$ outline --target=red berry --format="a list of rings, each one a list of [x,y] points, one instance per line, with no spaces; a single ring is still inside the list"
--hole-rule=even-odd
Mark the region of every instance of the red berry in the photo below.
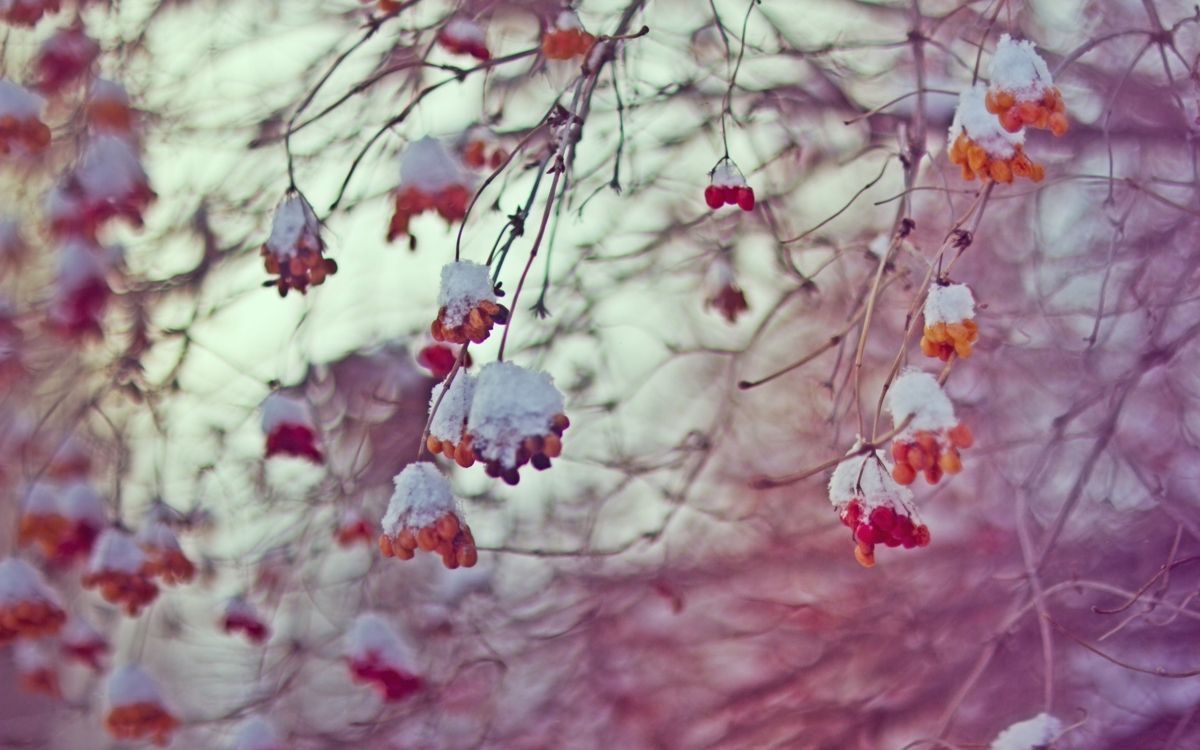
[[[755,198],[753,188],[746,186],[741,186],[736,189],[736,204],[744,211],[752,211],[755,206]]]
[[[709,185],[704,192],[705,201],[710,208],[715,210],[721,207],[724,203],[722,191],[720,187],[716,185]]]

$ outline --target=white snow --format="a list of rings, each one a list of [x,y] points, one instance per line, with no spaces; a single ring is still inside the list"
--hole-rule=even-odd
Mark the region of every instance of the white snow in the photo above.
[[[90,559],[88,567],[88,573],[116,572],[134,575],[139,573],[146,560],[145,553],[130,534],[111,527],[101,534]]]
[[[0,562],[0,606],[13,604],[24,601],[39,602],[47,602],[59,607],[59,600],[56,593],[49,587],[40,571],[24,561],[16,558],[8,558]]]
[[[7,115],[19,120],[25,120],[39,117],[43,106],[43,99],[19,85],[7,80],[0,80],[0,116]]]
[[[474,42],[480,44],[484,44],[486,40],[484,30],[481,25],[472,20],[460,16],[451,19],[445,26],[443,31],[448,37],[461,42]]]
[[[94,136],[88,144],[81,162],[75,173],[77,180],[89,198],[104,201],[120,201],[132,195],[148,182],[141,160],[134,146],[126,140],[117,136],[105,134]]]
[[[180,543],[174,531],[165,524],[150,518],[142,526],[136,536],[137,543],[143,547],[156,551],[181,551]]]
[[[395,490],[389,501],[388,508],[381,522],[382,529],[385,534],[394,535],[402,528],[419,528],[429,525],[448,512],[457,512],[456,502],[449,482],[433,464],[428,462],[418,462],[407,465],[394,479]]]
[[[583,28],[582,24],[576,12],[570,9],[564,9],[558,15],[555,22],[555,28],[560,30],[579,29]]]
[[[747,184],[745,178],[729,159],[724,159],[714,169],[711,179],[713,184],[719,186],[743,186]]]
[[[475,378],[463,370],[459,370],[439,405],[438,400],[443,390],[443,383],[436,384],[431,392],[430,411],[437,405],[437,409],[430,423],[430,434],[439,440],[447,440],[457,443],[461,438],[472,405],[476,383]]]
[[[438,300],[439,308],[446,308],[442,324],[453,329],[465,321],[471,310],[483,301],[497,302],[491,280],[488,266],[466,261],[447,263],[441,270],[441,284]]]
[[[425,137],[411,143],[405,151],[401,160],[400,171],[400,179],[401,187],[413,187],[427,193],[435,193],[455,185],[469,185],[470,181],[459,160],[451,154],[440,140],[432,137]]]
[[[517,452],[526,437],[542,436],[548,433],[554,416],[564,412],[564,399],[548,374],[529,370],[509,362],[495,362],[484,367],[478,376],[473,401],[468,420],[468,430],[474,439],[473,446],[477,454],[488,461],[499,461],[504,467],[514,467]]]
[[[106,645],[107,641],[101,633],[87,621],[81,618],[72,616],[66,624],[60,634],[60,640],[68,646],[77,647]]]
[[[1001,732],[991,744],[991,750],[1034,750],[1045,746],[1061,733],[1063,726],[1061,721],[1052,715],[1041,713],[1033,718],[1013,724]]]
[[[60,501],[60,487],[45,481],[39,481],[30,485],[27,490],[22,505],[24,514],[41,516],[54,514],[63,515],[62,505]]]
[[[44,647],[37,643],[22,639],[15,645],[13,653],[15,663],[19,672],[29,674],[54,668],[54,662]]]
[[[356,661],[367,661],[373,657],[385,665],[402,672],[412,675],[416,674],[416,659],[411,647],[403,641],[388,621],[380,613],[368,612],[358,615],[345,637],[346,646],[345,655]]]
[[[278,257],[291,257],[299,247],[304,246],[316,249],[322,246],[319,237],[320,223],[308,202],[299,193],[290,193],[278,206],[274,215],[271,233],[266,243],[267,250]]]
[[[897,427],[912,415],[912,421],[901,435],[909,435],[918,431],[931,431],[935,432],[952,428],[957,425],[953,405],[933,375],[920,370],[910,368],[905,370],[897,377],[887,395],[887,407]]]
[[[76,481],[68,485],[63,492],[62,499],[62,505],[64,516],[71,520],[88,522],[97,527],[101,526],[105,523],[107,515],[106,505],[104,499],[89,483],[82,481]]]
[[[281,739],[277,731],[271,723],[259,716],[250,716],[239,725],[236,735],[233,750],[279,750],[281,746]]]
[[[1047,89],[1053,86],[1052,76],[1044,60],[1037,53],[1034,45],[1030,40],[1014,41],[1009,34],[1003,34],[991,59],[988,72],[992,87],[996,89],[1011,92],[1018,101],[1026,101],[1039,99]]]
[[[909,506],[914,498],[911,490],[896,483],[891,475],[891,466],[871,454],[844,460],[835,468],[829,484],[829,500],[839,511],[854,498],[860,500],[866,512],[883,505]]]
[[[997,116],[987,111],[985,102],[986,89],[982,83],[976,85],[961,92],[953,120],[949,131],[947,149],[952,146],[960,133],[965,132],[969,138],[984,149],[990,156],[1003,159],[1011,158],[1015,151],[1015,146],[1024,143],[1024,129],[1012,134],[1003,129]]]
[[[161,692],[155,680],[145,671],[134,665],[125,665],[114,670],[107,680],[106,687],[107,700],[110,707],[117,707],[141,704],[155,704],[161,706],[163,702]]]
[[[108,250],[89,240],[79,237],[71,237],[63,242],[59,249],[58,269],[56,283],[63,292],[70,292],[80,288],[96,279],[103,279],[107,271],[112,265],[114,251]]]
[[[929,326],[938,323],[954,323],[974,319],[975,300],[970,289],[966,284],[953,284],[945,286],[934,284],[929,289],[924,309],[925,325]]]
[[[300,399],[288,396],[282,393],[276,392],[268,395],[261,405],[262,415],[262,428],[265,433],[269,434],[282,425],[298,425],[313,428],[313,421],[308,403]]]

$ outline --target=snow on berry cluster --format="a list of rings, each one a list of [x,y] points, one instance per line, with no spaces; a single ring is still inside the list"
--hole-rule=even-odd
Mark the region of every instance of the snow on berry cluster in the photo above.
[[[886,465],[874,452],[842,461],[835,470],[829,484],[829,498],[843,524],[850,529],[855,546],[855,559],[866,568],[875,565],[875,549],[877,545],[910,548],[927,546],[931,540],[929,530],[920,520],[913,505],[913,496],[910,490],[897,484],[890,475]]]
[[[260,251],[267,273],[277,277],[273,282],[280,296],[284,297],[293,289],[304,295],[309,287],[322,285],[327,277],[337,272],[337,264],[333,259],[324,257],[325,245],[320,235],[321,225],[308,201],[297,192],[290,192],[276,209],[270,235]]]
[[[48,126],[41,120],[43,105],[43,100],[37,95],[10,81],[0,79],[0,154],[7,155],[39,154],[50,144],[51,132]]]
[[[0,565],[0,644],[9,643],[18,638],[37,638],[58,633],[67,618],[57,595],[38,570],[25,561],[14,558],[6,558]]]
[[[0,0],[0,18],[6,23],[15,26],[33,27],[40,21],[43,15],[57,13],[60,9],[60,0]]]
[[[460,16],[456,16],[448,21],[441,29],[437,36],[438,43],[449,52],[456,54],[468,55],[482,61],[487,61],[492,57],[487,45],[485,32],[482,26],[476,21]]]
[[[243,633],[248,640],[255,644],[263,644],[270,636],[270,627],[262,618],[255,607],[248,600],[241,596],[236,596],[231,598],[226,602],[220,625],[225,632],[230,634]]]
[[[972,446],[973,438],[968,427],[957,420],[952,403],[933,375],[916,369],[907,369],[897,377],[888,394],[887,407],[893,416],[895,428],[900,430],[893,443],[892,455],[896,463],[891,476],[901,485],[913,484],[919,472],[923,473],[928,484],[937,484],[944,474],[954,475],[963,470],[959,450]]]
[[[755,206],[755,197],[753,188],[748,185],[745,178],[735,164],[726,157],[719,162],[710,174],[710,183],[704,193],[706,203],[713,211],[727,205],[735,205],[744,211],[752,211]]]
[[[466,439],[474,459],[484,461],[487,474],[514,486],[519,480],[518,469],[529,463],[538,471],[550,468],[552,460],[561,454],[563,433],[571,424],[564,412],[564,399],[548,374],[529,370],[509,362],[496,362],[483,367],[477,378],[468,415]]]
[[[1019,176],[1038,182],[1044,178],[1044,168],[1030,160],[1023,150],[1025,126],[1050,130],[1056,137],[1065,134],[1068,128],[1065,104],[1059,90],[1054,86],[1049,69],[1030,41],[1015,41],[1007,34],[1003,34],[989,64],[990,85],[976,84],[961,93],[948,141],[950,162],[961,167],[963,178],[1010,183]]]
[[[399,702],[422,689],[423,681],[419,675],[413,650],[400,636],[386,619],[380,614],[369,612],[358,615],[345,637],[345,655],[353,681],[374,686],[386,702]]]
[[[85,77],[100,55],[101,50],[99,45],[85,33],[81,25],[75,24],[57,32],[45,41],[34,58],[34,65],[38,89],[45,94],[59,94]]]
[[[394,479],[395,489],[381,523],[382,531],[379,541],[381,553],[386,557],[395,557],[401,560],[411,560],[418,549],[425,552],[437,552],[446,568],[473,567],[478,559],[473,535],[463,519],[449,482],[432,463],[420,462],[408,465]]]
[[[1002,731],[990,745],[990,750],[1039,750],[1047,747],[1063,732],[1063,724],[1058,718],[1046,713],[1042,713],[1030,719],[1015,723]]]
[[[27,488],[19,521],[18,542],[23,546],[36,545],[45,558],[57,564],[66,565],[78,558],[89,555],[95,540],[106,524],[106,511],[103,499],[87,481],[73,480],[63,484],[47,481],[36,482]]]
[[[487,339],[494,324],[506,324],[509,314],[508,309],[498,303],[487,266],[466,261],[457,261],[446,265],[442,268],[438,316],[431,325],[431,334],[435,341],[455,344],[480,343]]]
[[[945,284],[937,283],[930,287],[923,310],[925,326],[920,345],[923,354],[946,361],[954,354],[963,359],[971,356],[973,345],[978,340],[978,327],[974,319],[975,301],[970,288],[964,284]]]
[[[467,423],[473,401],[476,383],[475,378],[465,371],[459,371],[448,386],[443,382],[434,386],[430,401],[431,417],[426,447],[433,454],[441,454],[456,461],[463,469],[474,465],[475,457],[467,430]]]
[[[563,10],[557,17],[553,25],[545,30],[542,40],[542,52],[548,60],[568,60],[586,55],[597,41],[593,35],[585,31],[577,14],[571,10]]]
[[[441,141],[432,137],[425,137],[410,144],[403,154],[400,167],[400,184],[393,194],[394,209],[387,235],[388,242],[409,233],[410,222],[414,217],[433,209],[449,223],[460,221],[465,217],[472,192],[472,179],[466,172],[460,160],[449,152]]]
[[[98,589],[105,600],[113,604],[122,606],[129,616],[137,616],[144,607],[157,598],[159,591],[148,570],[149,565],[146,553],[130,534],[115,528],[109,528],[100,536],[82,579],[82,585],[88,589]]]
[[[117,739],[134,741],[149,740],[160,746],[167,746],[179,722],[167,707],[157,683],[146,671],[134,665],[125,665],[115,670],[107,680],[106,687],[108,710],[105,720],[106,729]]]
[[[263,431],[266,435],[265,457],[270,458],[278,455],[302,458],[319,465],[323,460],[323,455],[316,445],[316,428],[308,403],[298,398],[276,392],[269,395],[261,405]]]
[[[715,309],[732,325],[740,315],[749,309],[745,294],[736,281],[733,265],[728,253],[723,252],[710,266],[705,277],[705,285],[707,292],[705,307]]]

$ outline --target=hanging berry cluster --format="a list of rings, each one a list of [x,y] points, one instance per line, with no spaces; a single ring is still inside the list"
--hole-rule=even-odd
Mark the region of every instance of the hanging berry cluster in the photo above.
[[[488,61],[492,56],[487,46],[485,31],[479,23],[463,17],[455,17],[446,23],[439,32],[437,36],[438,43],[448,51],[454,54],[468,55],[482,61]]]
[[[385,702],[402,701],[420,690],[424,683],[419,675],[412,649],[400,636],[386,619],[379,614],[367,612],[358,616],[346,635],[345,656],[353,681],[374,686]]]
[[[921,370],[909,369],[899,375],[889,390],[887,405],[900,432],[893,442],[893,458],[897,461],[891,475],[901,485],[911,485],[920,473],[930,485],[938,483],[944,475],[955,475],[963,469],[959,450],[968,448],[974,443],[970,429],[956,419],[952,403],[942,390],[935,377]]]
[[[260,250],[267,273],[279,277],[272,282],[281,297],[286,297],[289,291],[294,289],[304,295],[309,286],[318,286],[324,283],[326,277],[337,272],[337,264],[333,259],[324,257],[325,245],[320,235],[321,225],[308,201],[300,193],[290,192],[276,210],[270,236]]]
[[[106,728],[117,739],[134,741],[149,740],[161,747],[170,743],[172,733],[178,726],[178,720],[167,707],[156,681],[142,669],[134,665],[127,665],[114,670],[107,682],[108,711],[105,721]]]
[[[442,268],[438,316],[431,325],[430,332],[435,341],[454,344],[481,343],[486,340],[495,324],[505,324],[508,319],[508,309],[498,303],[490,278],[488,267],[467,261],[461,261],[448,264]]]
[[[448,481],[432,463],[421,462],[408,465],[395,478],[395,489],[381,523],[383,532],[379,539],[380,552],[386,557],[395,557],[401,560],[413,559],[416,551],[437,552],[446,568],[473,567],[479,558],[470,529],[463,521]]]
[[[1006,33],[1001,38],[989,66],[990,86],[976,84],[962,92],[948,139],[950,162],[961,167],[963,178],[1008,183],[1021,176],[1039,183],[1044,177],[1044,167],[1030,160],[1023,150],[1026,126],[1049,130],[1056,136],[1066,134],[1068,127],[1065,104],[1059,90],[1054,86],[1048,67],[1029,41],[1015,42]]]
[[[923,355],[948,361],[953,354],[964,359],[969,357],[978,338],[978,327],[974,319],[974,298],[970,288],[963,284],[936,283],[929,288],[923,310],[925,326],[920,345]]]
[[[286,456],[301,458],[315,464],[321,464],[324,458],[316,443],[317,438],[315,424],[309,407],[303,400],[278,392],[269,395],[262,404],[262,429],[266,436],[265,457]]]
[[[472,192],[472,179],[465,171],[460,161],[452,155],[438,139],[425,137],[409,145],[402,158],[400,169],[400,184],[393,195],[394,209],[387,235],[388,242],[409,233],[410,222],[415,216],[433,210],[449,223],[461,221],[465,216]]]
[[[542,52],[548,60],[567,60],[586,55],[597,41],[593,35],[585,31],[576,13],[571,10],[564,10],[558,16],[553,25],[546,30],[542,39]]]
[[[843,461],[836,468],[829,484],[829,499],[842,522],[850,531],[855,545],[855,559],[865,567],[874,567],[876,546],[901,547],[908,549],[927,546],[930,542],[930,531],[920,520],[912,503],[913,497],[911,491],[895,482],[889,474],[887,467],[879,457],[873,453]]]
[[[755,206],[755,196],[753,188],[748,185],[745,178],[735,164],[726,156],[714,168],[710,173],[710,183],[704,193],[705,202],[711,209],[715,210],[727,205],[735,205],[744,211],[752,211]]]

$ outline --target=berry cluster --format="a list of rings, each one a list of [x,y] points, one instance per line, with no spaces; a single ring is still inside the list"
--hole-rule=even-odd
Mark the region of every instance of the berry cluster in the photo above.
[[[152,522],[144,526],[137,536],[137,540],[145,556],[143,570],[146,575],[160,579],[164,584],[173,585],[190,582],[194,578],[196,571],[195,565],[186,557],[174,532],[165,524]]]
[[[451,324],[452,317],[448,315],[446,306],[441,308],[438,316],[431,325],[430,333],[436,341],[455,344],[480,343],[487,339],[495,323],[502,325],[507,323],[509,312],[507,308],[491,300],[482,300],[467,314],[466,319],[456,324]]]
[[[965,424],[959,424],[939,434],[931,431],[918,431],[908,438],[898,438],[893,442],[892,453],[896,463],[892,471],[893,480],[902,485],[910,485],[915,481],[918,474],[922,473],[929,484],[937,484],[944,475],[954,475],[960,473],[963,465],[958,450],[970,448],[973,443],[972,433]]]
[[[455,344],[480,343],[487,339],[494,325],[507,323],[509,310],[499,303],[490,279],[488,266],[465,261],[450,263],[443,267],[438,301],[439,313],[431,325],[430,332],[435,341]]]
[[[744,177],[730,159],[726,158],[720,161],[710,174],[710,185],[704,190],[704,197],[707,205],[714,210],[726,205],[736,205],[744,211],[753,211],[755,204],[755,195],[752,187],[747,184]]]
[[[469,55],[481,61],[488,61],[491,57],[491,53],[487,47],[484,30],[477,22],[461,17],[457,17],[450,20],[438,33],[437,40],[439,44],[453,54],[462,54]]]
[[[998,116],[1002,127],[1009,132],[1016,133],[1026,126],[1037,129],[1050,130],[1055,137],[1064,135],[1069,127],[1064,100],[1057,87],[1048,87],[1040,99],[1030,100],[1020,100],[1013,92],[989,90],[984,102],[988,111]]]
[[[39,22],[44,14],[57,13],[60,9],[60,0],[9,0],[0,11],[0,19],[9,24],[16,26],[33,27]]]
[[[6,81],[0,81],[0,154],[23,153],[35,154],[43,151],[51,142],[51,132],[48,126],[39,119],[38,112],[39,107],[33,96],[20,87]]]
[[[1069,125],[1061,92],[1054,86],[1051,72],[1030,41],[1014,41],[1009,34],[1002,34],[989,64],[990,85],[985,101],[987,111],[998,117],[1001,126],[1010,133],[1018,133],[1026,126],[1050,131],[1056,136],[1065,135]]]
[[[923,311],[925,325],[920,347],[925,356],[938,358],[947,362],[955,354],[961,358],[968,358],[978,337],[978,327],[974,320],[974,298],[970,288],[963,284],[952,284],[940,281],[929,288]]]
[[[373,685],[387,702],[399,702],[423,688],[423,680],[418,676],[413,655],[410,648],[395,631],[387,620],[377,613],[365,613],[357,617],[347,635],[346,659],[353,681]]]
[[[38,81],[37,88],[44,93],[57,94],[86,75],[99,56],[101,50],[98,44],[86,35],[81,26],[76,25],[57,32],[44,43],[34,60],[34,65]]]
[[[921,351],[925,356],[938,358],[947,362],[953,353],[963,359],[971,355],[974,343],[978,340],[978,326],[974,320],[964,320],[958,323],[937,322],[925,327],[920,344]]]
[[[150,739],[158,746],[164,747],[170,743],[172,734],[178,726],[179,721],[158,703],[148,702],[140,702],[111,708],[105,720],[105,728],[117,739],[134,741]]]
[[[147,570],[145,553],[136,543],[130,535],[116,529],[109,529],[102,534],[94,551],[87,570],[80,581],[85,589],[98,589],[105,600],[112,604],[122,606],[130,617],[138,616],[142,608],[157,599],[159,589]]]
[[[67,618],[53,591],[48,586],[38,570],[21,560],[10,558],[0,564],[0,644],[8,643],[18,638],[37,638],[58,633]]]
[[[1011,183],[1018,177],[1027,178],[1037,183],[1044,179],[1044,167],[1033,162],[1024,152],[1020,144],[1014,145],[1011,155],[1003,157],[993,155],[964,132],[955,138],[949,152],[950,162],[961,167],[961,175],[964,180],[971,180],[977,177],[982,181],[992,180],[999,183]]]
[[[464,219],[471,197],[471,191],[464,185],[452,185],[435,192],[428,192],[418,187],[407,187],[397,190],[394,194],[394,211],[389,226],[387,240],[392,241],[401,235],[408,234],[412,218],[427,211],[434,210],[450,224]]]
[[[560,413],[553,416],[547,432],[543,434],[527,435],[522,441],[511,464],[501,459],[493,459],[485,461],[485,470],[488,476],[501,479],[509,485],[516,485],[519,481],[519,469],[528,463],[540,472],[549,468],[552,460],[561,456],[563,432],[570,426],[570,421],[565,414]]]
[[[418,365],[427,369],[433,377],[442,380],[448,376],[459,356],[459,347],[442,342],[438,342],[421,348],[416,358]],[[463,368],[469,368],[472,364],[471,355],[468,353],[463,356]]]
[[[270,628],[257,614],[250,604],[240,597],[235,597],[227,603],[222,619],[221,626],[226,633],[234,634],[240,631],[254,644],[262,644],[270,637]]]
[[[421,678],[390,666],[377,657],[369,656],[362,659],[347,659],[353,680],[360,683],[369,684],[377,688],[386,702],[400,702],[420,690],[423,685]]]
[[[543,36],[542,43],[542,51],[546,58],[552,60],[567,60],[587,54],[596,42],[596,38],[582,28],[577,16],[573,12],[563,11],[557,20],[555,26],[547,29]]]
[[[265,269],[270,275],[279,277],[272,281],[282,298],[292,289],[304,294],[309,287],[322,285],[327,277],[336,273],[338,268],[334,260],[323,256],[325,245],[320,235],[320,223],[307,200],[299,194],[294,192],[287,195],[276,211],[270,237],[261,249]]]
[[[347,549],[361,542],[370,544],[374,535],[366,518],[356,511],[348,511],[340,517],[335,533],[335,539],[341,548]]]
[[[418,528],[402,527],[392,535],[382,534],[379,538],[380,552],[386,557],[395,557],[401,560],[413,559],[416,550],[435,552],[441,557],[445,568],[472,567],[479,561],[474,539],[469,527],[453,512],[447,512],[432,523]]]
[[[303,458],[315,464],[323,463],[323,455],[316,445],[316,430],[308,406],[304,401],[279,393],[271,393],[262,404],[262,427],[266,435],[265,457],[270,458],[277,455]]]
[[[882,544],[888,547],[902,547],[906,549],[928,546],[931,538],[928,527],[915,521],[904,508],[897,508],[889,504],[876,506],[868,512],[864,511],[864,502],[861,498],[850,501],[840,515],[842,523],[850,529],[856,543],[855,558],[863,567],[871,567],[875,564],[874,549],[876,545]]]
[[[14,660],[18,672],[19,682],[22,689],[32,694],[38,694],[60,699],[61,693],[58,675],[53,663],[43,647],[37,643],[23,642],[17,645],[13,652]]]
[[[462,149],[462,159],[465,165],[476,170],[482,170],[486,168],[495,169],[499,168],[508,157],[507,151],[484,138],[468,139]]]

